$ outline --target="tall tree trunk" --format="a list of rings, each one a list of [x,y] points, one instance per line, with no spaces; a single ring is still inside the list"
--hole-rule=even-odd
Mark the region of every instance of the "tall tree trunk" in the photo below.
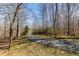
[[[13,18],[11,23],[10,24],[10,33],[9,37],[10,35],[9,44],[9,49],[11,46],[11,42],[13,38],[12,35],[13,35],[13,31],[12,28],[15,21],[16,16],[20,6],[23,4],[21,3],[17,5]]]
[[[55,38],[57,38],[56,29],[56,24],[57,18],[58,8],[58,4],[56,2],[55,6],[56,6],[55,16],[53,20],[54,20],[53,23],[53,27]]]
[[[5,40],[6,30],[6,19],[5,21],[4,24],[5,22],[4,29],[4,38]]]
[[[17,28],[16,33],[16,37],[18,37],[19,33],[19,19],[17,19]]]
[[[69,23],[70,18],[69,20],[70,16],[69,17],[70,10],[69,3],[67,3],[68,14],[67,19],[68,17],[68,32],[67,33],[69,37],[70,33],[70,21]]]
[[[9,38],[10,36],[9,41],[9,49],[11,47],[12,35],[13,31],[12,33],[12,26],[10,22],[10,29]]]

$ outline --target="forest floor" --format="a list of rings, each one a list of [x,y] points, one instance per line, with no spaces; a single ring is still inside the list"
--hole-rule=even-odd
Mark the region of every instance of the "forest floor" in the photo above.
[[[26,39],[27,40],[17,40],[13,42],[11,48],[9,50],[5,49],[0,49],[0,56],[54,56],[52,55],[57,56],[67,56],[72,55],[70,56],[75,55],[79,55],[79,54],[70,53],[63,50],[57,49],[58,48],[53,48],[46,46],[33,42]]]

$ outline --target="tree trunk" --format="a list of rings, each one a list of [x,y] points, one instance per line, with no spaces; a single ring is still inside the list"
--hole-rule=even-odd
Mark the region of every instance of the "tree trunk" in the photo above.
[[[18,37],[19,33],[19,19],[17,19],[17,28],[16,33],[16,37]]]
[[[56,5],[55,17],[53,20],[54,20],[53,23],[54,21],[53,26],[53,28],[55,37],[53,38],[57,38],[56,29],[56,24],[57,18],[58,8],[58,4],[56,2],[55,7]]]
[[[67,15],[68,19],[68,32],[67,33],[69,37],[70,33],[70,28],[69,19],[70,21],[69,16],[70,18],[69,14],[70,10],[69,5],[69,3],[67,3],[68,13],[68,17]]]
[[[10,24],[10,34],[9,45],[9,49],[11,47],[11,43],[13,38],[12,36],[13,32],[12,28],[15,21],[16,16],[20,6],[23,4],[21,3],[17,5],[13,18],[11,23]]]

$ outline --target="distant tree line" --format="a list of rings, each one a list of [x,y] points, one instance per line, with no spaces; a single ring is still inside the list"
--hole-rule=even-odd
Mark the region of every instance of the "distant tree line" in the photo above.
[[[34,19],[36,21],[34,21],[32,26],[33,28],[33,34],[52,34],[56,36],[54,37],[59,36],[78,36],[79,34],[79,30],[78,32],[79,28],[78,25],[79,27],[79,13],[78,15],[79,9],[79,4],[71,3],[46,3],[38,5],[40,6],[40,11],[39,9],[40,15],[36,15],[37,16],[41,16],[41,18],[39,19],[40,18]],[[40,25],[39,22],[36,20],[41,20]],[[38,26],[35,26],[36,22]],[[32,14],[34,15],[36,14]]]

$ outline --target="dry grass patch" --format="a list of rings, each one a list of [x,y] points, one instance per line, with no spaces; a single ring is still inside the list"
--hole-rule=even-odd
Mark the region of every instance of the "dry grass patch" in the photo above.
[[[62,50],[55,48],[51,48],[47,46],[42,45],[37,43],[26,40],[28,42],[20,44],[12,46],[10,49],[11,50],[0,50],[0,55],[3,56],[54,56],[52,55],[58,56],[63,55],[61,56],[65,55],[63,56],[74,55],[79,55],[77,54],[65,52],[66,51]]]

